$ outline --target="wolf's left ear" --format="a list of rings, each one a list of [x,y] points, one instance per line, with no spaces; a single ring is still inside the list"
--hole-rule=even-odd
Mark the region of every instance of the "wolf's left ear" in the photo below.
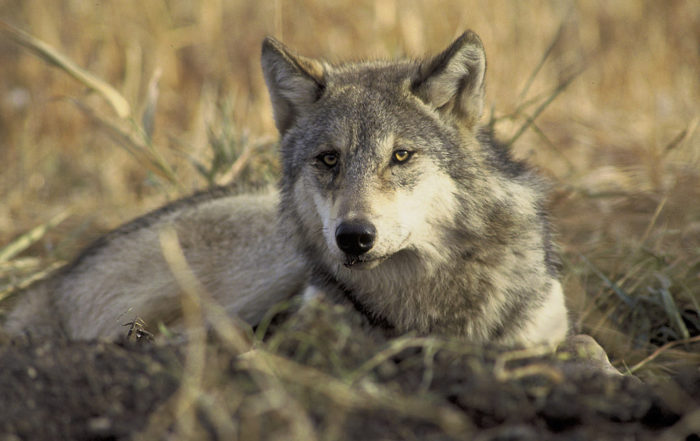
[[[482,114],[484,98],[484,79],[486,68],[486,61],[483,46],[477,34],[471,31],[467,31],[458,38],[442,53],[420,64],[417,74],[412,83],[412,91],[427,104],[443,113],[451,113],[466,125],[471,128],[477,124]]]
[[[274,117],[276,125],[281,134],[285,133],[307,106],[316,101],[322,93],[325,86],[323,65],[318,61],[297,55],[273,37],[268,37],[263,41],[261,62],[265,80],[271,99]]]

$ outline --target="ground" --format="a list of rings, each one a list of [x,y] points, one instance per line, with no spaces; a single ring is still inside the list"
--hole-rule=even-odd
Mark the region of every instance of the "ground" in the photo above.
[[[213,333],[209,336],[202,369],[196,372],[187,367],[194,354],[189,351],[187,342],[125,340],[117,343],[17,340],[0,346],[0,439],[73,439],[216,439],[469,440],[676,440],[697,440],[697,423],[688,422],[699,413],[690,404],[700,400],[700,371],[689,366],[674,378],[683,394],[664,385],[648,386],[634,376],[604,371],[595,360],[599,353],[586,354],[590,340],[579,340],[551,355],[541,351],[473,347],[454,341],[406,336],[389,340],[365,331],[351,312],[339,307],[322,306],[278,325],[263,341],[249,340],[245,350],[233,350],[229,340]],[[187,393],[192,379],[196,383],[194,396]]]

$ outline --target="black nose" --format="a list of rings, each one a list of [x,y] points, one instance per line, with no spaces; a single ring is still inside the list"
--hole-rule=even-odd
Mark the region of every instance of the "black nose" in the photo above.
[[[357,256],[365,253],[373,247],[376,235],[376,229],[372,224],[366,221],[351,221],[341,223],[337,228],[335,232],[336,242],[339,248],[348,255],[353,255]]]

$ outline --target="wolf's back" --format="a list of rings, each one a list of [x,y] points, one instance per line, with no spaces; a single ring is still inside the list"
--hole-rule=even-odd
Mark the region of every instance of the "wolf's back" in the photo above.
[[[138,317],[153,328],[158,322],[177,327],[181,316],[181,287],[173,271],[192,271],[202,288],[202,294],[230,314],[252,323],[257,322],[269,307],[299,291],[307,277],[303,264],[279,228],[277,222],[277,194],[273,192],[235,195],[223,190],[200,194],[175,202],[124,225],[99,239],[72,262],[47,279],[19,294],[2,327],[11,334],[27,333],[39,336],[64,335],[72,339],[113,338],[126,332],[123,325]],[[162,232],[168,228],[177,232],[178,246],[186,258],[187,268],[173,268],[163,253]]]

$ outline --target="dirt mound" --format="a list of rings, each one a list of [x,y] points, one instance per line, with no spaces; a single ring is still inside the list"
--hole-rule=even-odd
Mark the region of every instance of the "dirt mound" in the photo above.
[[[0,439],[12,439],[12,435],[20,439],[116,439],[125,437],[144,426],[154,408],[177,389],[179,381],[179,363],[173,350],[154,346],[147,347],[121,346],[117,344],[51,341],[38,344],[25,343],[0,346]]]
[[[225,337],[215,335],[208,340],[197,378],[192,378],[192,356],[186,343],[17,342],[0,345],[0,438],[5,439],[345,439],[368,440],[401,439],[439,440],[654,439],[699,439],[693,433],[693,416],[700,401],[700,376],[696,368],[677,378],[681,382],[651,387],[634,378],[604,371],[594,355],[580,342],[553,354],[535,350],[506,351],[493,348],[471,347],[455,341],[407,336],[391,339],[365,332],[338,308],[330,308],[281,325],[263,341],[255,340],[247,352],[232,350]]]

